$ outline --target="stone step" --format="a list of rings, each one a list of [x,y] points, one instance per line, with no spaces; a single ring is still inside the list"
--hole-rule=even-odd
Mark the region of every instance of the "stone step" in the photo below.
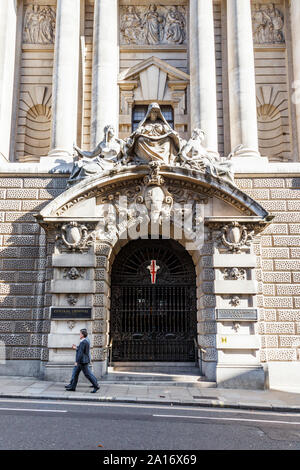
[[[203,381],[195,382],[182,382],[174,381],[176,382],[168,381],[156,381],[152,382],[148,381],[121,381],[115,382],[117,381],[103,380],[103,377],[99,383],[101,387],[101,384],[105,385],[122,386],[126,385],[135,386],[145,386],[158,387],[156,388],[163,387],[177,387],[200,388],[216,388],[216,383],[214,382]]]
[[[209,382],[204,376],[200,376],[199,369],[186,370],[181,373],[177,373],[177,369],[170,371],[170,369],[166,370],[155,371],[151,370],[145,371],[145,368],[141,371],[131,370],[121,371],[114,368],[110,367],[106,376],[102,377],[101,382],[107,384],[117,384],[144,385],[167,386],[192,386],[206,388],[211,388],[216,386],[215,382]]]
[[[166,368],[160,367],[154,367],[146,369],[141,367],[127,368],[129,367],[115,367],[113,368],[109,368],[108,371],[110,373],[131,373],[150,374],[152,373],[156,375],[158,374],[169,375],[181,375],[196,376],[200,376],[200,370],[195,368],[189,368],[191,369],[183,368],[178,368],[176,367],[172,368],[164,367]]]
[[[198,380],[180,380],[180,377],[176,376],[173,377],[173,381],[169,376],[166,380],[163,376],[163,378],[152,380],[151,376],[146,379],[143,377],[139,379],[137,378],[132,378],[128,379],[127,377],[119,378],[112,377],[108,376],[102,377],[100,382],[104,385],[128,385],[133,386],[137,385],[142,386],[168,387],[172,386],[183,387],[208,388],[216,388],[216,383],[207,381],[205,378],[197,377]]]
[[[170,375],[187,375],[200,376],[200,369],[192,363],[172,363],[150,362],[141,363],[139,362],[133,363],[115,362],[108,369],[109,372],[126,372],[135,373],[133,372],[145,373],[147,374],[152,372]]]

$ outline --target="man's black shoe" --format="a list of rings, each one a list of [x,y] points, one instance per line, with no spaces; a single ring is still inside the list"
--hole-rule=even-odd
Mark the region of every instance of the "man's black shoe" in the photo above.
[[[94,388],[90,393],[95,393],[100,389],[99,385],[98,387]]]
[[[70,387],[66,387],[66,390],[69,391],[75,391],[76,389]]]
[[[69,384],[64,387],[67,389],[73,387],[70,385],[72,384]]]

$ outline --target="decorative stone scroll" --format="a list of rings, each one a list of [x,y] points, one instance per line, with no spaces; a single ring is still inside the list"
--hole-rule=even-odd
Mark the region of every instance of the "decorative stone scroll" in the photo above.
[[[240,253],[242,248],[249,247],[253,239],[254,231],[249,229],[244,225],[240,225],[236,220],[230,224],[223,226],[222,231],[221,240],[224,246],[228,248],[231,252]]]
[[[58,245],[62,247],[68,251],[76,252],[77,251],[81,252],[87,251],[94,241],[95,234],[93,228],[90,224],[85,225],[74,221],[61,225],[60,234],[56,238]]]
[[[151,45],[170,44],[179,45],[185,43],[186,39],[186,11],[185,6],[166,6],[151,4],[148,6],[120,6],[120,38],[121,44],[142,45]]]
[[[53,8],[49,6],[43,6],[34,4],[36,5],[29,5],[26,10],[25,14],[24,23],[24,30],[23,39],[24,43],[35,44],[53,44],[55,37],[55,32],[56,14]]]
[[[254,44],[281,44],[285,42],[284,31],[283,33],[284,23],[284,16],[282,12],[277,8],[276,8],[274,3],[271,3],[264,5],[257,3],[253,15],[253,24]]]

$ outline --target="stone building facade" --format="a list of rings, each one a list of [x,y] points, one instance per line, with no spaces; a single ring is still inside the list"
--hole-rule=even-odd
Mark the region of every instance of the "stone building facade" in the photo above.
[[[299,386],[300,308],[300,33],[300,5],[298,0],[255,1],[245,0],[78,0],[2,0],[0,7],[0,247],[0,346],[0,374],[29,375],[61,380],[68,379],[73,360],[72,344],[77,340],[79,328],[87,327],[91,337],[93,369],[98,376],[106,374],[109,358],[143,364],[152,360],[187,364],[191,359],[191,350],[179,357],[180,338],[192,339],[196,362],[206,379],[220,386],[254,388]],[[175,239],[192,260],[194,293],[180,310],[181,320],[176,332],[164,325],[155,341],[136,325],[131,330],[120,323],[119,287],[113,280],[114,267],[133,256],[137,223],[130,210],[120,211],[120,195],[133,205],[144,204],[147,217],[155,218],[159,250],[171,250],[168,239]],[[183,204],[188,205],[197,242],[186,234],[174,236]],[[151,103],[155,108],[157,122],[165,131],[155,141],[153,152],[145,143],[145,128],[151,128]],[[161,336],[166,344],[177,341],[173,355],[154,356],[145,349],[158,344]],[[145,342],[142,356],[116,351],[120,338],[137,347],[139,338]],[[148,261],[157,261],[157,289],[169,283],[167,274],[162,282],[162,267],[168,267],[158,249]],[[188,332],[181,326],[195,300],[195,320]],[[152,246],[150,230],[142,235],[144,251]],[[111,231],[110,209],[120,217]],[[169,220],[169,238],[163,235],[163,221]],[[146,277],[147,264],[135,271]],[[170,297],[166,309],[176,314]],[[133,251],[125,256],[130,243]],[[174,253],[181,251],[173,242]],[[150,272],[146,287],[151,288]],[[134,303],[128,313],[137,309]]]

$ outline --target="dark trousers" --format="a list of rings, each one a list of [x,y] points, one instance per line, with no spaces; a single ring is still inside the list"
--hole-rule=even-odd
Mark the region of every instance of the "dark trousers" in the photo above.
[[[88,364],[79,364],[73,368],[71,382],[71,387],[75,389],[77,385],[80,372],[82,371],[87,379],[91,382],[94,387],[96,388],[98,387],[98,383],[96,378],[91,371]]]

